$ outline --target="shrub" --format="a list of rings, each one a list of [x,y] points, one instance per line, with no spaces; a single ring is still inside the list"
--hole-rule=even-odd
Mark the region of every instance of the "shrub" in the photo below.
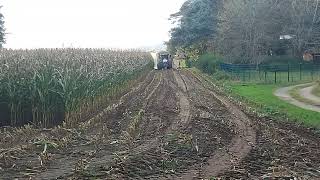
[[[213,75],[216,80],[221,81],[230,80],[231,78],[231,76],[229,74],[222,71],[215,71],[217,72],[213,74],[215,75]]]
[[[189,68],[193,67],[194,65],[194,60],[190,59],[186,59],[188,60],[185,60],[186,67]]]
[[[201,56],[200,57],[197,61],[195,66],[205,73],[212,74],[214,74],[216,72],[221,61],[221,58],[213,54],[208,53]]]

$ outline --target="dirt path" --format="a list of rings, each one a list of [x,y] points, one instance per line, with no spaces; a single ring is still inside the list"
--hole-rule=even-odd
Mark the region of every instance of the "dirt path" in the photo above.
[[[297,87],[310,85],[309,87],[300,89],[299,92],[302,97],[310,100],[313,102],[315,102],[320,104],[320,100],[319,97],[314,96],[311,92],[313,88],[313,83],[306,83],[308,84],[304,84],[287,87],[280,88],[274,92],[274,95],[285,101],[286,101],[292,104],[301,108],[318,112],[320,112],[320,107],[315,105],[305,103],[293,98],[290,94],[290,90],[291,90]]]
[[[305,88],[299,89],[301,90],[299,92],[301,96],[313,102],[318,106],[320,106],[320,97],[316,96],[313,93],[312,95],[312,91],[316,86],[317,85],[312,85],[314,86],[310,86]]]
[[[186,70],[166,70],[162,71],[152,71],[134,86],[116,102],[108,107],[96,116],[74,129],[57,128],[43,131],[34,129],[8,130],[0,132],[0,179],[93,179],[97,178],[104,179],[208,179],[214,177],[244,179],[258,179],[279,172],[284,176],[295,175],[299,177],[306,177],[310,179],[320,177],[319,138],[305,128],[297,127],[293,125],[281,124],[244,113],[240,107],[216,91],[212,82],[200,75]],[[57,144],[58,148],[49,148],[48,153],[42,154],[43,146],[37,147],[32,143],[42,139]],[[309,174],[304,173],[307,166]]]

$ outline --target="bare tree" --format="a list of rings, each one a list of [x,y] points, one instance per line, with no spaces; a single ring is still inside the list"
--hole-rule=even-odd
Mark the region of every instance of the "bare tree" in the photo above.
[[[292,55],[301,56],[303,51],[311,47],[318,47],[320,40],[320,21],[319,0],[229,0],[223,2],[223,9],[221,9],[219,15],[218,34],[216,39],[220,52],[227,57],[231,61],[249,62],[258,64],[265,55],[270,55],[270,51],[276,47],[281,42],[279,38],[281,34],[287,36],[291,45]]]

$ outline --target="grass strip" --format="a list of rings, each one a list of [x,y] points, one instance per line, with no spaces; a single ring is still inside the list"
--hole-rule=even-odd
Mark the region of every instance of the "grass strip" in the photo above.
[[[295,84],[265,84],[245,83],[237,82],[230,80],[223,80],[217,81],[215,75],[210,76],[206,75],[210,80],[220,88],[222,93],[229,96],[233,99],[239,102],[246,104],[253,112],[258,114],[262,116],[267,116],[279,120],[284,121],[289,120],[306,126],[315,128],[320,129],[320,113],[309,110],[306,110],[293,105],[282,100],[277,97],[273,94],[278,88],[285,86],[293,85]],[[192,70],[197,73],[201,72],[198,70]]]

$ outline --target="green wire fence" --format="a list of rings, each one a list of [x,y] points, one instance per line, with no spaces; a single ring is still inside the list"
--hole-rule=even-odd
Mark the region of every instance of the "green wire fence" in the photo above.
[[[304,63],[297,64],[267,65],[262,64],[258,65],[254,64],[233,64],[221,63],[219,69],[229,74],[235,80],[246,82],[252,82],[275,83],[293,82],[304,81],[312,81],[316,80],[320,78],[320,64]]]

